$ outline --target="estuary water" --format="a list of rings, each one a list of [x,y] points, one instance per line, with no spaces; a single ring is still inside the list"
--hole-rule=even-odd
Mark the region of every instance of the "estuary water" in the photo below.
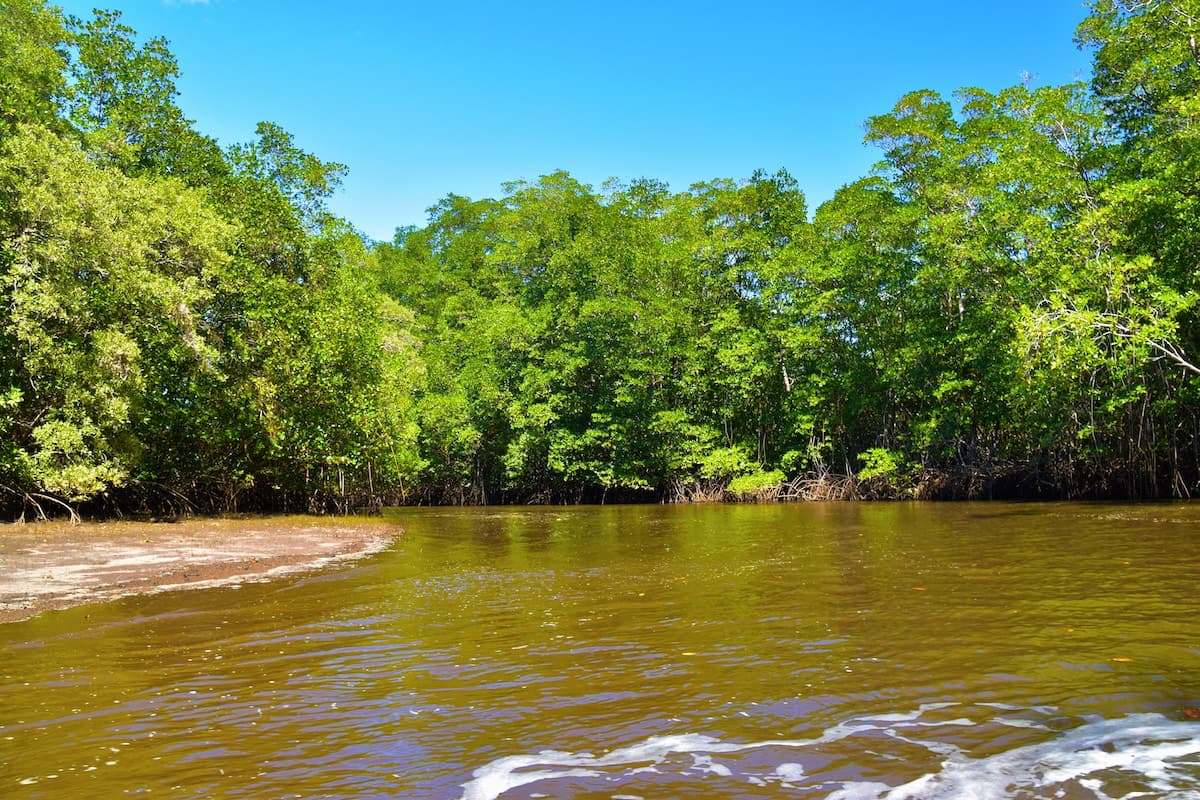
[[[264,584],[134,598],[51,613],[0,628],[0,797],[369,798],[612,798],[1200,798],[1200,505],[844,504],[407,509],[390,512],[407,530],[389,550],[354,565]]]

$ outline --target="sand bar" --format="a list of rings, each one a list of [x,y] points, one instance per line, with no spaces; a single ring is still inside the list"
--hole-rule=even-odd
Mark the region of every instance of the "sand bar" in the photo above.
[[[130,595],[258,581],[354,559],[382,550],[401,532],[397,524],[382,519],[303,516],[198,518],[172,523],[127,521],[76,525],[56,522],[0,526],[0,623],[24,619],[45,610],[63,608]]]

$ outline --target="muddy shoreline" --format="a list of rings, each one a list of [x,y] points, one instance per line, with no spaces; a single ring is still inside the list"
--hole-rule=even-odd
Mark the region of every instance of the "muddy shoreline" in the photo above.
[[[398,524],[376,518],[337,518],[302,516],[209,518],[170,523],[120,522],[73,525],[58,522],[0,526],[0,623],[18,621],[46,611],[114,599],[123,596],[260,581],[356,559],[384,549],[402,532]]]

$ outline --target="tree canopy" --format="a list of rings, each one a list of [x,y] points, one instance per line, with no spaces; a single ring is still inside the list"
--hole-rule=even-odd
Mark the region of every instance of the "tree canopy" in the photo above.
[[[400,228],[391,242],[372,242],[326,208],[346,169],[304,151],[280,125],[262,121],[250,141],[223,148],[189,121],[176,103],[179,66],[163,39],[141,41],[114,10],[75,20],[40,0],[0,0],[0,507],[17,515],[83,507],[99,513],[264,508],[335,510],[391,502],[525,502],[796,497],[1189,496],[1200,488],[1200,260],[1200,9],[1172,0],[1095,0],[1076,37],[1095,59],[1091,83],[911,93],[865,124],[865,140],[880,150],[878,167],[813,211],[787,171],[700,182],[679,192],[649,178],[591,187],[562,172],[504,186],[498,199],[446,195],[421,228]]]

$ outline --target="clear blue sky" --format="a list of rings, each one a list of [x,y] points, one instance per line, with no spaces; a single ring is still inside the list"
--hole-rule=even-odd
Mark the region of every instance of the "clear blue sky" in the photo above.
[[[1039,86],[1087,78],[1089,59],[1072,42],[1074,28],[1087,12],[1080,0],[787,2],[674,1],[504,2],[271,2],[267,0],[114,0],[110,3],[58,1],[67,12],[86,16],[94,5],[119,9],[138,34],[166,36],[181,65],[180,104],[201,130],[225,144],[252,139],[258,120],[279,122],[308,152],[349,165],[350,174],[331,206],[373,238],[390,239],[396,226],[426,222],[425,210],[450,192],[477,198],[500,194],[500,183],[564,169],[597,188],[607,179],[658,178],[679,192],[700,179],[748,177],[756,168],[790,170],[814,206],[830,198],[836,188],[866,174],[879,154],[861,143],[865,118],[888,111],[901,94],[924,87],[947,93],[966,85],[998,90],[1032,74]]]

